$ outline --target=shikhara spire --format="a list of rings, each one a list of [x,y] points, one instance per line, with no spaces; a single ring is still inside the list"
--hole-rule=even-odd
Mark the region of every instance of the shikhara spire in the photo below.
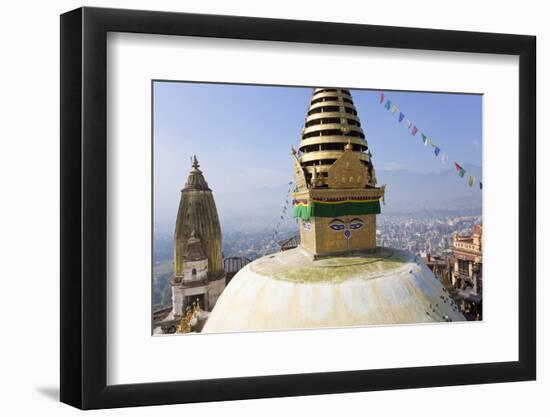
[[[222,240],[220,223],[213,195],[199,167],[198,159],[194,155],[191,159],[191,169],[184,187],[181,191],[181,197],[176,221],[174,237],[174,275],[172,279],[173,296],[178,300],[174,308],[174,314],[182,314],[182,310],[189,302],[191,295],[201,296],[201,306],[207,309],[213,307],[225,284],[222,251]],[[198,291],[196,287],[200,285],[204,290]]]

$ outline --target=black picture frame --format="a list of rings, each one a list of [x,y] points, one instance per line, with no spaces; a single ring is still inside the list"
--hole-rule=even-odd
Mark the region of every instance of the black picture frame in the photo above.
[[[84,7],[61,15],[61,305],[60,313],[61,321],[61,401],[82,409],[106,408],[336,393],[534,380],[536,376],[536,222],[536,38],[532,36],[288,20],[163,12],[94,8]],[[106,309],[107,287],[107,177],[106,42],[108,32],[120,32],[328,44],[517,55],[519,59],[519,294],[519,361],[507,362],[264,376],[107,386],[107,316]]]

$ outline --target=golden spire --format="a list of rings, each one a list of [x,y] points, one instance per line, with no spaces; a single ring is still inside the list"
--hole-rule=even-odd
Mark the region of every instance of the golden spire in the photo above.
[[[332,165],[343,155],[346,150],[351,150],[356,153],[368,172],[368,186],[375,186],[374,175],[371,175],[372,165],[368,152],[368,145],[351,94],[348,89],[334,88],[315,88],[309,106],[299,148],[300,154],[300,162],[305,174],[307,185],[322,187],[328,185],[328,172]],[[311,184],[315,174],[316,179],[315,184]]]
[[[294,217],[301,219],[300,225],[301,245],[316,256],[358,250],[376,250],[376,215],[380,213],[380,201],[384,196],[385,189],[376,186],[376,176],[366,138],[349,90],[340,88],[315,88],[309,106],[298,152],[292,148],[291,153],[293,157],[296,189],[294,193]]]

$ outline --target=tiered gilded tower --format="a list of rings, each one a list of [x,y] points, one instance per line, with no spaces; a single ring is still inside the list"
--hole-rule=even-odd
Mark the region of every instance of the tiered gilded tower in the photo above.
[[[376,249],[376,215],[380,213],[380,200],[384,198],[385,186],[378,187],[371,153],[349,90],[332,88],[316,88],[313,92],[306,118],[298,152],[292,148],[295,166],[294,216],[300,219],[301,246],[314,255],[327,255],[351,251],[372,250]]]
[[[171,280],[173,312],[175,316],[180,316],[191,303],[198,300],[200,307],[209,310],[214,306],[225,285],[225,278],[222,254],[222,241],[221,230],[216,207],[212,192],[203,175],[195,155],[192,161],[192,167],[184,187],[181,191],[181,197],[176,222],[174,238],[174,275]]]

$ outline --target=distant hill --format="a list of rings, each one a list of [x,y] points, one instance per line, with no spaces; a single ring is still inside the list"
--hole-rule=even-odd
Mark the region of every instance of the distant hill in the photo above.
[[[482,201],[482,193],[477,182],[473,187],[469,187],[467,181],[467,175],[473,175],[481,179],[481,167],[464,163],[463,167],[467,172],[464,178],[460,178],[454,168],[447,168],[438,172],[430,173],[421,173],[404,170],[379,170],[377,174],[380,185],[386,184],[386,205],[382,208],[385,213],[404,212],[452,210],[468,210],[481,211]]]

